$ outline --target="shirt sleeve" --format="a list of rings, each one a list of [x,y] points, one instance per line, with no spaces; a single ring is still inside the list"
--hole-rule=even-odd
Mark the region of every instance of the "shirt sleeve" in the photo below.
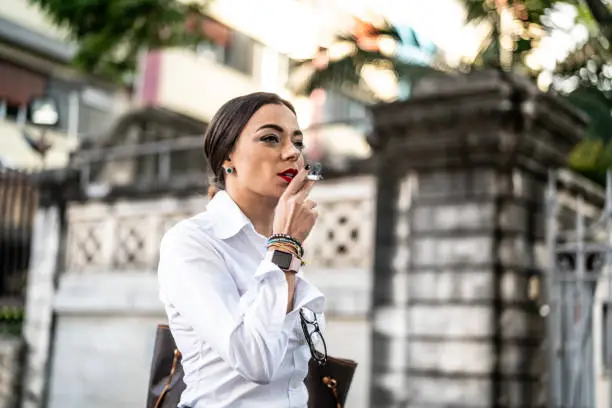
[[[296,280],[294,296],[294,308],[292,312],[298,312],[301,308],[305,307],[315,314],[318,321],[321,332],[324,332],[326,326],[326,322],[324,314],[324,295],[319,291],[317,287],[307,280],[302,271],[296,274]]]
[[[158,272],[160,287],[166,299],[191,325],[200,338],[224,359],[227,363],[248,380],[262,384],[268,383],[278,369],[287,350],[290,333],[300,307],[323,309],[322,295],[310,285],[305,284],[305,290],[299,300],[295,299],[293,310],[287,315],[288,286],[284,273],[275,265],[267,261],[262,261],[254,272],[255,282],[241,297],[224,258],[211,244],[204,233],[196,229],[182,228],[170,230],[162,239]]]

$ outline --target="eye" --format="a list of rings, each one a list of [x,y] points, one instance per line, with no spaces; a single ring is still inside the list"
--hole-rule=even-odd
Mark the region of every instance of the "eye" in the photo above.
[[[280,143],[280,137],[274,134],[268,134],[270,135],[263,136],[260,140],[267,143]]]
[[[306,147],[305,146],[302,140],[297,140],[293,142],[294,146],[300,150],[302,150]]]

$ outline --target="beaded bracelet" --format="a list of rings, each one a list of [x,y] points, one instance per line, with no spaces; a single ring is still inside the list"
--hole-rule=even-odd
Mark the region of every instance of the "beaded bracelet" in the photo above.
[[[269,239],[268,244],[279,243],[288,245],[294,248],[295,248],[295,252],[300,256],[303,256],[303,248],[297,243],[293,240],[288,239],[279,237],[280,238],[273,238]]]
[[[304,251],[302,246],[301,243],[291,236],[287,234],[286,234],[279,233],[271,235],[268,239],[268,243],[277,242],[282,242],[290,244],[295,246],[300,257],[303,256]]]
[[[267,244],[267,248],[275,247],[279,248],[281,247],[287,250],[288,250],[296,256],[301,258],[303,255],[298,247],[293,244],[294,243],[277,241],[272,241]]]

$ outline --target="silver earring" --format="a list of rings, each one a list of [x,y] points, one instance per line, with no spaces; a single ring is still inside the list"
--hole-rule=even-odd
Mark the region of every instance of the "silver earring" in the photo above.
[[[227,173],[228,175],[232,173],[233,171],[234,170],[230,167],[229,167],[225,168],[226,175]]]

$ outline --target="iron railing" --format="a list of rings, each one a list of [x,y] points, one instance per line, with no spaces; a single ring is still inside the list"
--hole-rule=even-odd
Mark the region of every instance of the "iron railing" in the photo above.
[[[547,280],[547,346],[549,364],[547,380],[549,392],[547,407],[585,408],[608,407],[612,401],[603,402],[601,396],[609,393],[612,384],[609,368],[612,361],[610,350],[612,319],[605,306],[612,300],[612,211],[612,173],[608,172],[605,194],[590,194],[588,182],[569,177],[567,172],[550,172],[546,204],[548,261]],[[594,205],[588,203],[594,199],[599,202]],[[603,210],[598,206],[603,203]],[[590,195],[591,200],[585,200]]]
[[[34,214],[38,203],[38,189],[33,175],[29,173],[0,167],[0,332],[12,332],[20,330],[24,312],[25,295],[27,275],[29,264]]]

